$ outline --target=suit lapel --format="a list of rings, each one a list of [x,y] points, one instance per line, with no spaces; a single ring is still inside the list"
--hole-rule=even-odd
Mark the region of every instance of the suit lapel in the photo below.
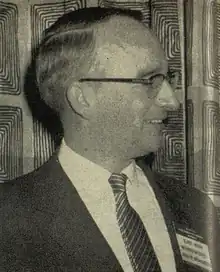
[[[76,271],[115,271],[123,271],[118,261],[87,209],[71,182],[62,169],[56,156],[43,167],[41,176],[35,190],[35,200],[37,194],[44,191],[44,202],[38,202],[35,214],[35,218],[37,222],[41,222],[40,230],[49,240],[51,245],[50,252],[55,255],[59,266],[71,269],[78,269]],[[46,173],[48,173],[48,177],[44,178]],[[45,218],[45,212],[47,215]]]

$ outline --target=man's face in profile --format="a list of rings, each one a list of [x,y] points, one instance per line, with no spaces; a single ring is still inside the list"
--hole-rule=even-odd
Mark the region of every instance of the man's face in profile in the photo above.
[[[122,152],[129,158],[138,157],[157,150],[160,146],[161,142],[161,132],[164,126],[163,121],[167,116],[167,110],[178,109],[178,102],[175,98],[171,87],[161,74],[166,76],[168,67],[159,43],[155,37],[143,26],[137,22],[127,18],[116,17],[112,19],[105,25],[99,27],[98,32],[96,64],[96,71],[92,70],[88,77],[105,78],[115,78],[152,79],[150,84],[144,84],[129,82],[124,83],[120,82],[102,82],[98,91],[96,106],[94,115],[91,121],[94,122],[94,130],[97,126],[97,135],[101,135],[108,140],[108,144],[112,145],[113,153]]]

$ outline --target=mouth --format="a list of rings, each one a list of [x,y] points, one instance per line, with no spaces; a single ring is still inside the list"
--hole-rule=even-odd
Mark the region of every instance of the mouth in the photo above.
[[[152,124],[163,124],[163,120],[150,120],[152,121],[148,121],[147,123]]]
[[[166,119],[160,119],[148,120],[147,123],[150,124],[164,124],[164,125],[168,124],[168,118],[164,118]]]

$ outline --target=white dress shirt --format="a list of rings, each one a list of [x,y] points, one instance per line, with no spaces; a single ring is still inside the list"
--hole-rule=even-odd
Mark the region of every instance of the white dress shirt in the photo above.
[[[111,174],[109,171],[79,155],[67,146],[63,140],[58,156],[61,166],[73,184],[87,208],[115,255],[125,272],[133,272],[120,231],[117,221],[115,209],[115,201],[111,186],[108,181]],[[150,238],[162,270],[162,272],[176,272],[174,256],[167,228],[161,211],[153,190],[150,185],[146,177],[140,168],[133,162],[121,172],[126,174],[129,178],[126,187],[128,198],[130,203],[140,216],[144,224]]]

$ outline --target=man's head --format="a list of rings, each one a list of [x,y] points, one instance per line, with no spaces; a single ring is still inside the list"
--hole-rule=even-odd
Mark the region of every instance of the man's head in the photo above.
[[[83,142],[86,150],[91,149],[95,152],[101,152],[104,157],[112,156],[128,160],[157,150],[160,145],[162,124],[158,123],[167,117],[167,111],[177,109],[179,105],[175,97],[172,89],[165,77],[168,71],[167,63],[159,43],[152,33],[141,22],[141,17],[138,12],[96,8],[90,8],[72,12],[59,20],[48,32],[40,48],[37,60],[37,76],[40,91],[45,102],[59,112],[64,126],[64,134],[71,130],[80,136],[76,139]],[[145,79],[144,83],[148,80],[146,85],[136,80]]]
[[[98,8],[86,8],[77,10],[66,14],[57,20],[57,22],[47,29],[39,48],[36,60],[36,69],[37,79],[41,95],[47,104],[56,111],[60,113],[65,103],[63,103],[66,90],[69,88],[73,81],[83,77],[88,76],[89,69],[94,65],[96,52],[97,36],[97,28],[99,25],[109,21],[113,16],[124,16],[129,17],[138,21],[141,20],[141,13],[134,11],[115,9],[105,9],[96,7]]]

